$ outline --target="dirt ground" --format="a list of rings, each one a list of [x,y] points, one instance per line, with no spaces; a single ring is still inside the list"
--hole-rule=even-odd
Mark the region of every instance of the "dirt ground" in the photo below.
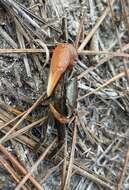
[[[32,189],[47,190],[129,190],[129,97],[129,71],[128,66],[129,52],[129,0],[50,0],[46,1],[42,0],[0,0],[0,190],[16,190],[21,189],[28,190]],[[59,43],[68,43],[73,44],[78,54],[78,58],[74,66],[70,72],[70,78],[67,70],[60,81],[54,96],[49,98],[45,98],[52,55],[55,48]],[[76,101],[76,106],[70,110],[70,116],[61,114],[60,116],[65,117],[65,124],[61,124],[54,119],[54,115],[50,108],[50,104],[57,99],[58,95],[61,100],[58,106],[62,105],[63,100],[67,93]],[[77,88],[68,88],[69,84],[75,78],[77,82]],[[66,90],[63,91],[64,97],[59,93],[63,80]],[[57,147],[58,151],[51,157],[53,151]]]

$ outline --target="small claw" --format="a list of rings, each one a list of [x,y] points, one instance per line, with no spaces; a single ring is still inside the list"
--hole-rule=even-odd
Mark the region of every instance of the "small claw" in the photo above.
[[[59,71],[55,71],[55,72],[50,71],[49,76],[47,90],[47,96],[50,97],[58,82],[62,75]]]
[[[67,69],[73,66],[77,58],[77,54],[76,50],[73,45],[65,43],[64,44],[60,44],[56,47],[52,56],[50,68],[49,79],[48,78],[47,95],[48,97],[51,96],[51,95],[55,88],[58,83],[58,82]]]
[[[58,109],[57,111],[56,109],[51,103],[50,105],[50,109],[54,116],[60,123],[65,124],[69,123],[71,119],[68,118],[59,112],[58,113]]]

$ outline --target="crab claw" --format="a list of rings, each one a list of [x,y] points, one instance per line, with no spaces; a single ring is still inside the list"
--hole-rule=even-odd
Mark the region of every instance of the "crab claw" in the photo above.
[[[61,44],[59,44],[55,49],[52,56],[49,75],[48,82],[47,91],[47,95],[49,98],[53,92],[58,83],[58,82],[67,69],[71,68],[74,64],[77,58],[77,52],[73,45],[65,43]]]
[[[51,71],[51,68],[50,70],[48,82],[47,91],[47,96],[50,97],[58,82],[62,75],[62,73],[58,70],[53,71],[55,72]]]

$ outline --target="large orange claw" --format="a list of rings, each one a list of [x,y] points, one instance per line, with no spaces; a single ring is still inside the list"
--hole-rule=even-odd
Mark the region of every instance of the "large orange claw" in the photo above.
[[[73,66],[77,58],[77,52],[73,45],[72,44],[62,43],[63,44],[59,44],[55,49],[52,56],[50,68],[48,83],[47,90],[47,95],[48,97],[51,96],[52,93],[58,83],[59,80],[65,71]]]

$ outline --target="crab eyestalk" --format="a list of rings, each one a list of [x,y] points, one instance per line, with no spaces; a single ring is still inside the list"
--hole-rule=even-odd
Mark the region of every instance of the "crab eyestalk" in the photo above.
[[[72,68],[72,67],[77,59],[77,52],[73,45],[72,44],[62,43],[63,44],[59,44],[55,49],[52,56],[49,75],[48,81],[47,92],[47,96],[49,97],[51,96],[59,81],[62,76],[66,71],[68,69]]]

